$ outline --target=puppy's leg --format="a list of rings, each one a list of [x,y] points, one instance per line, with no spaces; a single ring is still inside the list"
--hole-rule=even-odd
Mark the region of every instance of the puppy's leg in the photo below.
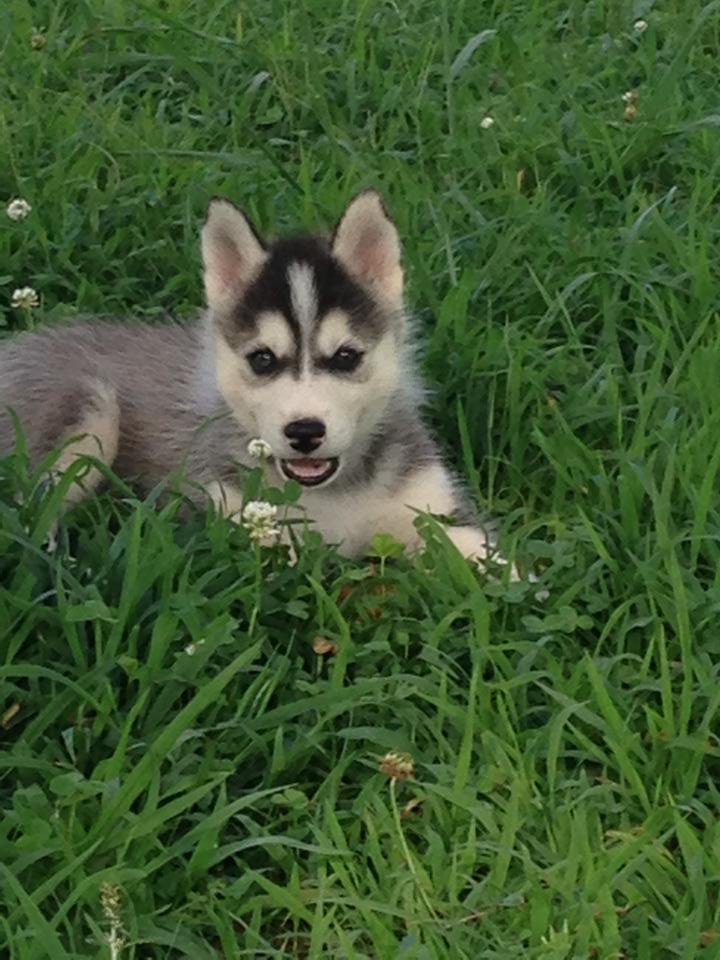
[[[489,557],[497,566],[507,566],[509,561],[496,550],[495,542],[491,534],[478,527],[462,526],[444,527],[445,532],[463,556],[484,568]],[[521,578],[515,564],[510,564],[510,581],[519,581]]]
[[[443,528],[448,537],[463,556],[478,563],[483,563],[493,551],[493,543],[491,539],[482,529],[468,526],[444,526]]]
[[[455,514],[459,506],[457,493],[447,471],[441,463],[434,463],[415,471],[376,519],[375,530],[389,533],[413,551],[423,545],[414,523],[418,512],[449,516]],[[479,525],[445,526],[445,532],[463,556],[481,566],[491,556],[495,562],[507,563],[495,553],[495,542],[490,532],[485,530]],[[517,573],[513,566],[511,574],[513,579],[517,579]]]
[[[67,426],[60,441],[64,448],[51,470],[52,479],[57,480],[81,457],[91,456],[109,465],[113,463],[118,449],[120,412],[115,391],[108,383],[97,381],[88,385],[87,394],[83,399],[83,408],[77,420]],[[65,500],[66,509],[75,505],[96,489],[102,478],[102,473],[93,465],[76,478],[68,490]]]
[[[119,407],[114,389],[108,384],[98,381],[88,385],[86,395],[73,398],[73,405],[81,404],[81,411],[76,420],[65,428],[59,444],[63,445],[61,453],[49,472],[49,482],[56,483],[68,469],[72,467],[79,458],[90,456],[111,465],[117,453],[119,434]],[[95,490],[102,479],[102,473],[95,466],[89,466],[87,470],[81,471],[67,491],[62,508],[67,511]],[[55,521],[48,532],[46,547],[49,552],[54,552],[57,547],[57,534],[59,521]]]
[[[241,516],[243,505],[243,499],[241,491],[232,485],[222,484],[218,481],[212,481],[205,486],[205,491],[209,500],[220,514],[237,522],[241,521]]]

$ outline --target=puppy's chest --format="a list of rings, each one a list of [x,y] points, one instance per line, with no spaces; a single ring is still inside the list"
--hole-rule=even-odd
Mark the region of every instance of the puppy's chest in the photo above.
[[[300,504],[304,509],[313,529],[317,530],[328,543],[341,544],[341,552],[345,554],[357,554],[368,546],[374,534],[381,529],[391,530],[394,525],[392,521],[393,512],[402,511],[402,504],[387,496],[383,491],[370,488],[337,496],[323,496],[321,492],[303,494]]]

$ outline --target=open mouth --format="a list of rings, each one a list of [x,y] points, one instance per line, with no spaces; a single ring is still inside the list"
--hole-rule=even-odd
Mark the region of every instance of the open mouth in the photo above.
[[[328,480],[337,471],[339,464],[338,458],[319,459],[315,458],[299,458],[295,459],[283,459],[279,461],[280,467],[285,476],[300,483],[304,486],[316,486]]]

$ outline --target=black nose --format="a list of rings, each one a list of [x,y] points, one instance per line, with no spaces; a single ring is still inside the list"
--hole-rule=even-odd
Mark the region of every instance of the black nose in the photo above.
[[[284,430],[285,434],[291,442],[291,446],[299,452],[308,453],[316,449],[321,443],[326,431],[324,423],[316,419],[300,419],[287,424]]]

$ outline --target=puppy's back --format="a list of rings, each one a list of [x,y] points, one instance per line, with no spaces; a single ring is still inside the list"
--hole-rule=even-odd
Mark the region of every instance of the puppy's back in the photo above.
[[[89,409],[95,407],[98,396],[111,394],[117,397],[121,419],[131,424],[143,419],[151,424],[160,412],[188,404],[181,401],[191,390],[199,359],[199,340],[197,328],[172,323],[155,326],[104,321],[80,321],[23,335],[0,344],[0,454],[12,451],[16,438],[11,409],[19,420],[32,458],[43,455],[83,422]]]

